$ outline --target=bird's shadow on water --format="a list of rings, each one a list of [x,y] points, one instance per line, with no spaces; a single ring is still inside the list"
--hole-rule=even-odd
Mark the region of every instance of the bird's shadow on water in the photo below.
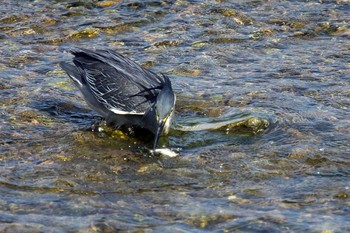
[[[55,120],[66,124],[67,128],[66,130],[86,132],[93,132],[100,137],[110,137],[118,139],[118,135],[123,138],[127,137],[136,139],[138,141],[145,143],[145,146],[151,145],[154,139],[154,135],[149,132],[148,130],[137,127],[123,126],[118,129],[118,132],[115,131],[116,129],[112,127],[106,126],[104,118],[96,113],[96,112],[81,105],[73,102],[56,99],[50,99],[39,103],[33,102],[33,106],[40,111],[48,115]]]
[[[74,103],[60,100],[56,99],[50,99],[43,102],[38,103],[34,103],[34,107],[41,111],[46,113],[58,120],[62,121],[62,120],[68,123],[77,124],[79,125],[84,124],[90,124],[97,121],[101,121],[103,118],[95,113],[94,111],[85,108],[81,106]]]

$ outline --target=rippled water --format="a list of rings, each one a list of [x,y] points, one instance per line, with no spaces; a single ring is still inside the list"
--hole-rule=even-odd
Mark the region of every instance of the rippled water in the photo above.
[[[192,1],[188,0],[166,1],[74,1],[23,1],[3,0],[0,8],[0,231],[13,232],[111,232],[119,231],[142,232],[254,232],[350,232],[350,182],[349,112],[350,102],[350,2],[345,0],[329,1],[228,1],[222,0]],[[68,78],[58,66],[58,62],[71,60],[69,54],[62,52],[73,46],[87,48],[106,47],[116,50],[152,70],[170,75],[177,97],[176,128],[159,143],[179,152],[180,156],[173,158],[151,155],[146,149],[149,144],[139,138],[109,129],[102,133],[94,132],[90,129],[103,120],[88,108]],[[248,121],[215,130],[181,131],[178,127],[243,118],[262,122],[264,127],[254,127]]]

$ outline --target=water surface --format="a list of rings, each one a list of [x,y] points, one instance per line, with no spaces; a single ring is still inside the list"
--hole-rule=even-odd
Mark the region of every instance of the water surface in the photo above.
[[[349,137],[350,77],[350,3],[346,1],[189,1],[184,0],[164,1],[74,1],[22,1],[4,0],[0,8],[0,231],[13,232],[219,232],[349,232],[350,204],[349,194],[350,156]],[[65,50],[73,46],[88,48],[107,47],[116,50],[155,72],[169,75],[177,95],[176,124],[188,126],[203,123],[240,119],[244,117],[257,119],[269,123],[260,128],[255,128],[248,124],[211,130],[189,131],[172,130],[168,138],[161,139],[160,144],[177,151],[180,155],[175,158],[151,155],[147,149],[149,143],[118,131],[95,132],[90,129],[102,122],[101,116],[88,108],[71,82],[57,64],[61,61],[69,61],[71,57]]]

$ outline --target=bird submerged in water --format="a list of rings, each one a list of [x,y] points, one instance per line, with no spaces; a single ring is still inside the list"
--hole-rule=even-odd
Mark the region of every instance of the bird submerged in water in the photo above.
[[[85,100],[90,107],[102,115],[106,120],[107,124],[117,128],[123,125],[136,126],[147,129],[155,135],[153,149],[155,150],[157,146],[159,138],[162,133],[167,134],[173,117],[176,98],[172,88],[171,83],[168,77],[164,75],[160,76],[150,71],[143,68],[136,63],[116,52],[109,50],[92,50],[76,48],[69,51],[74,55],[73,61],[74,65],[64,62],[60,63],[61,68],[65,71],[82,93]]]

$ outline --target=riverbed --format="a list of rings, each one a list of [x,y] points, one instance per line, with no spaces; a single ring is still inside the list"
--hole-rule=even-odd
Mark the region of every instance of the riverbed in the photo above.
[[[57,0],[16,1],[3,0],[0,8],[0,231],[9,232],[323,232],[349,232],[350,206],[350,126],[350,23],[350,2],[345,0],[329,1],[294,1],[158,0],[67,1]],[[77,89],[58,65],[60,61],[69,61],[73,58],[67,51],[75,46],[88,49],[107,48],[123,54],[153,72],[169,76],[177,97],[174,125],[168,137],[161,137],[160,146],[176,152],[179,156],[169,157],[150,153],[151,142],[121,131],[106,128],[101,131],[93,129],[103,127],[103,118],[87,106]],[[234,120],[240,122],[214,129],[182,130],[182,128]]]

